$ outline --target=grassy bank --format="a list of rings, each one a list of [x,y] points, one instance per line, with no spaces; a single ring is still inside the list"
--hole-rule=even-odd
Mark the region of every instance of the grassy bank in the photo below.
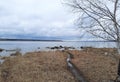
[[[27,53],[26,55],[22,56],[18,56],[10,58],[6,58],[4,63],[0,65],[0,82],[75,82],[75,80],[71,73],[67,70],[66,61],[66,57],[67,57],[66,53],[65,53],[61,51],[49,51],[47,52],[35,52]],[[117,75],[117,69],[118,61],[115,59],[119,57],[113,56],[116,54],[116,50],[114,49],[88,49],[86,50],[79,51],[77,50],[72,50],[68,52],[72,52],[70,53],[74,54],[74,58],[72,61],[90,82],[108,82],[108,80],[113,79],[115,79]]]

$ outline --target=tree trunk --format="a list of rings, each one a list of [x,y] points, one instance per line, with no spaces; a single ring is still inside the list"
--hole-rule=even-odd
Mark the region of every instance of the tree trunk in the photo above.
[[[119,56],[120,54],[120,41],[117,41],[117,49]]]

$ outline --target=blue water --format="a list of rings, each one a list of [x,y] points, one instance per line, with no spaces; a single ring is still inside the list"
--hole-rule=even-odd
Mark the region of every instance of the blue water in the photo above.
[[[46,50],[47,50],[46,47],[48,47],[61,46],[59,45],[64,46],[71,47],[69,46],[74,47],[77,49],[80,49],[81,46],[89,46],[99,48],[104,48],[102,47],[111,48],[117,47],[116,46],[115,42],[86,42],[74,41],[70,41],[58,42],[54,42],[50,41],[52,42],[37,41],[0,41],[0,48],[2,48],[6,50],[8,50],[21,49],[21,51],[23,54],[27,52],[39,51],[43,50],[41,51]],[[10,52],[2,51],[4,52],[0,52],[0,56],[5,56],[10,55],[8,54],[15,52],[13,51],[8,51]]]

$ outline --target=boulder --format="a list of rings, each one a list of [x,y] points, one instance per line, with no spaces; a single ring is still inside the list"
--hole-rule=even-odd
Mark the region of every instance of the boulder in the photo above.
[[[0,52],[1,52],[5,49],[0,48]]]

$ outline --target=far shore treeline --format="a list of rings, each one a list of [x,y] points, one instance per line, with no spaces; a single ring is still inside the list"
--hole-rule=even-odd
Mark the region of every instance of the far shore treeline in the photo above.
[[[50,39],[46,40],[42,39],[43,40],[39,39],[5,39],[7,38],[3,39],[0,38],[0,41],[54,41],[59,42],[68,41],[72,41],[70,40],[48,40]],[[87,40],[89,41],[85,40],[80,41],[82,40],[78,40],[81,42],[117,42],[115,40],[111,40],[107,41],[103,40]]]
[[[45,40],[33,39],[0,39],[0,41],[57,41],[61,42],[63,40]]]

